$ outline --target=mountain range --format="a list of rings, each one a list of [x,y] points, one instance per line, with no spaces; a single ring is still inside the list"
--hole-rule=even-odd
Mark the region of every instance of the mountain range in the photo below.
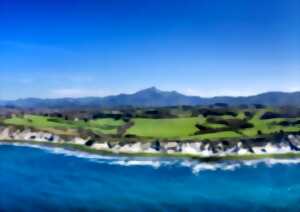
[[[36,98],[30,98],[6,101],[0,99],[0,106],[4,106],[28,108],[59,108],[82,107],[111,107],[109,108],[124,106],[147,107],[160,107],[167,106],[190,105],[209,105],[219,103],[224,103],[230,105],[253,104],[261,104],[271,106],[282,106],[287,105],[296,106],[300,106],[300,92],[294,92],[290,93],[284,92],[268,92],[256,95],[244,97],[219,96],[217,97],[206,98],[195,96],[188,96],[175,91],[163,91],[153,87],[151,87],[132,94],[124,94],[102,97],[93,97],[71,98],[44,99]]]

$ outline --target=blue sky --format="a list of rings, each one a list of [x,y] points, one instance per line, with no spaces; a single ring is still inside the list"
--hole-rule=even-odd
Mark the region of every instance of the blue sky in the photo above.
[[[248,95],[268,91],[295,91],[300,89],[300,1],[296,0],[98,0],[46,0],[42,1],[18,0],[0,0],[0,80],[0,99],[10,99],[30,97],[101,96],[123,92],[130,93],[153,85],[164,90],[175,90],[188,94],[204,96],[227,95]]]

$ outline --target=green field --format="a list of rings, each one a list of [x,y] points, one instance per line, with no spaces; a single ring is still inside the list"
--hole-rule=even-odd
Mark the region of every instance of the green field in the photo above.
[[[194,139],[207,140],[205,139],[212,140],[229,139],[232,138],[238,138],[242,137],[242,135],[236,132],[232,131],[221,131],[223,132],[207,133],[200,135],[196,135],[183,138],[186,139]]]
[[[133,119],[134,124],[135,125],[128,130],[127,129],[127,134],[130,134],[139,136],[143,137],[160,138],[177,138],[184,137],[192,135],[196,132],[197,128],[194,126],[198,123],[199,119],[199,118],[195,117],[197,118],[190,117],[192,118],[188,118],[156,119],[147,119],[141,118]]]
[[[240,131],[243,135],[252,137],[256,135],[258,130],[259,130],[263,133],[261,134],[269,134],[277,132],[281,130],[285,131],[286,132],[291,132],[300,131],[300,126],[285,126],[285,127],[278,125],[279,122],[284,121],[294,121],[299,119],[276,118],[275,118],[267,120],[261,120],[260,118],[265,111],[266,113],[266,110],[259,110],[250,121],[254,126],[255,127],[251,128]]]
[[[186,112],[182,112],[177,117],[171,118],[130,118],[128,128],[124,125],[127,123],[121,119],[106,118],[87,120],[89,121],[77,120],[67,120],[63,118],[33,115],[15,116],[11,118],[3,120],[4,124],[9,125],[14,125],[34,128],[59,134],[72,135],[77,135],[80,129],[89,130],[97,134],[102,134],[115,135],[120,127],[125,126],[124,131],[122,131],[122,135],[133,136],[141,138],[175,139],[184,140],[190,139],[205,140],[205,139],[212,140],[239,138],[247,138],[272,134],[280,131],[289,132],[300,132],[300,124],[295,124],[287,126],[279,125],[282,121],[293,122],[300,120],[300,117],[288,118],[278,118],[262,119],[261,116],[267,112],[275,112],[269,108],[263,109],[255,109],[250,111],[244,110],[240,110],[236,111],[236,115],[212,115],[204,116],[202,115],[191,117],[192,113]],[[251,126],[243,127],[238,127],[245,123]],[[245,112],[251,112],[251,116],[245,115]],[[175,113],[179,111],[174,110],[173,113]]]
[[[259,118],[267,111],[273,111],[270,109],[261,109],[259,110],[255,110],[253,116],[247,121],[253,125],[253,127],[243,129],[225,130],[221,130],[226,128],[226,125],[222,124],[213,123],[207,122],[209,117],[205,118],[203,116],[195,117],[182,118],[160,119],[142,119],[144,118],[133,119],[134,126],[127,130],[127,134],[134,135],[141,137],[160,138],[177,138],[185,140],[186,139],[195,139],[206,140],[204,139],[214,140],[235,138],[250,137],[257,137],[260,130],[261,135],[266,135],[274,133],[281,131],[288,132],[300,132],[300,125],[294,126],[282,126],[278,125],[279,122],[284,121],[295,121],[300,119],[298,118],[293,118],[289,119],[285,118],[278,118],[263,120]],[[244,114],[245,111],[239,111],[236,117],[229,115],[220,116],[219,118],[226,120],[235,119],[242,120],[247,118]],[[195,126],[197,123],[212,129],[216,129],[216,132],[211,133],[207,133],[203,132],[196,135],[195,134],[198,130]]]
[[[42,130],[45,130],[60,134],[75,134],[77,129],[84,129],[93,131],[95,133],[112,134],[116,134],[118,127],[123,125],[125,123],[121,120],[116,120],[109,118],[92,120],[85,122],[81,120],[77,121],[71,121],[60,118],[47,117],[34,115],[26,115],[23,117],[13,117],[4,121],[5,124],[21,126],[26,126],[31,127]]]

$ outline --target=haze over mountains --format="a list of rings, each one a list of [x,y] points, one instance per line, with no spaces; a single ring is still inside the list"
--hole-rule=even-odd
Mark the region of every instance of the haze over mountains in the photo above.
[[[282,106],[287,105],[296,106],[300,106],[300,92],[294,92],[290,93],[284,92],[269,92],[247,97],[236,97],[222,96],[209,98],[205,98],[194,96],[189,96],[173,91],[163,91],[153,87],[151,87],[132,94],[121,94],[112,96],[100,97],[67,98],[49,99],[30,98],[7,101],[0,101],[0,106],[20,107],[27,108],[58,108],[81,107],[112,107],[127,106],[146,107],[150,106],[157,107],[169,106],[188,105],[208,105],[218,103],[225,103],[229,105],[254,104],[261,104],[271,106]]]

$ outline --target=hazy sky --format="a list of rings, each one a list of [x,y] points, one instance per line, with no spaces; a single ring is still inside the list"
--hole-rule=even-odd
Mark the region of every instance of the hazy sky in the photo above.
[[[132,92],[152,85],[164,90],[177,90],[184,93],[203,96],[226,95],[245,95],[274,90],[291,91],[300,90],[300,0],[76,0],[38,0],[34,1],[24,0],[0,0],[0,99],[10,99],[26,97],[98,96],[102,96],[122,92]]]

